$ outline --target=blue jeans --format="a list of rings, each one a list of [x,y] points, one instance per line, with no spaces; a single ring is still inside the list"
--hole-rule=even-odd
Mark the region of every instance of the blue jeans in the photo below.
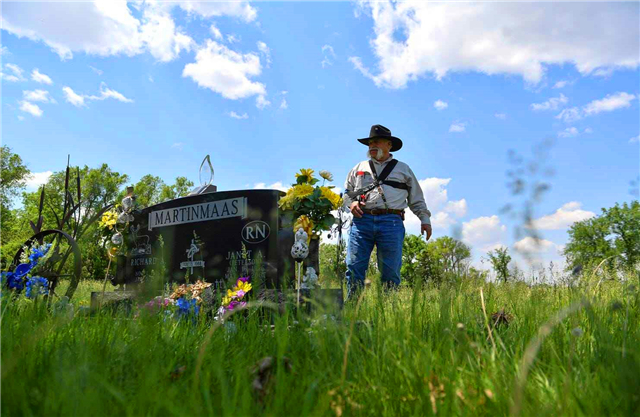
[[[402,218],[395,214],[389,214],[377,215],[365,214],[360,218],[354,217],[349,236],[346,259],[347,270],[346,275],[348,298],[354,295],[356,291],[363,287],[371,253],[375,244],[377,248],[378,267],[382,274],[382,284],[391,287],[397,287],[401,281],[400,271],[402,262],[402,252],[405,230]]]

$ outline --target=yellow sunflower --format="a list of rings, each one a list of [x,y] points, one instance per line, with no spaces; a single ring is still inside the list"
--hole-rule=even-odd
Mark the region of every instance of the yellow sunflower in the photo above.
[[[310,195],[314,192],[314,188],[312,185],[308,184],[301,184],[293,187],[293,194],[295,198],[299,200]]]
[[[320,189],[322,193],[322,197],[325,198],[331,202],[333,209],[335,209],[339,208],[342,204],[342,198],[328,187],[322,186],[324,187],[320,187]]]
[[[311,181],[310,180],[314,178],[313,177],[314,170],[310,169],[301,169],[300,172],[295,174],[296,179],[298,179],[300,177],[305,177],[304,183]]]

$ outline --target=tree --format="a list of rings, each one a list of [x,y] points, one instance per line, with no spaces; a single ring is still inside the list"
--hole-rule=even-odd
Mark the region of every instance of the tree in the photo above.
[[[501,247],[487,253],[489,259],[498,278],[504,280],[502,281],[506,283],[508,279],[509,275],[508,265],[511,260],[511,258],[506,247]]]
[[[134,193],[136,196],[136,203],[142,208],[157,204],[162,201],[160,198],[164,187],[166,186],[161,178],[149,174],[142,177],[134,186]]]
[[[401,273],[402,279],[411,285],[417,282],[417,280],[425,278],[422,274],[419,258],[422,252],[426,251],[427,247],[427,243],[419,236],[410,234],[405,237],[403,242],[402,261]]]
[[[162,202],[182,197],[187,196],[192,188],[194,187],[194,183],[185,177],[177,177],[175,183],[172,185],[163,185],[159,200]]]
[[[7,209],[11,207],[11,199],[17,196],[19,191],[25,187],[26,181],[30,175],[30,170],[24,165],[20,156],[11,152],[11,149],[7,146],[2,146],[0,151],[1,153],[0,180],[0,203]]]
[[[459,275],[465,272],[468,266],[468,262],[471,257],[471,251],[469,247],[462,242],[448,236],[443,236],[428,244],[432,245],[436,255],[439,259],[442,265],[442,270],[446,273],[452,274],[454,273]]]
[[[567,258],[567,268],[572,269],[581,265],[598,264],[604,260],[612,268],[617,265],[627,268],[633,268],[640,260],[640,204],[637,200],[628,205],[625,201],[621,207],[617,202],[614,207],[607,209],[603,208],[600,216],[590,218],[573,224],[568,232],[569,240],[565,247],[564,254]]]

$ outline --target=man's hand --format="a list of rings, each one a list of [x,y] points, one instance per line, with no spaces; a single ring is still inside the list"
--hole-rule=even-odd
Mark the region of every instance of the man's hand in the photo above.
[[[421,235],[425,233],[426,231],[426,240],[428,241],[430,238],[432,234],[432,228],[430,224],[421,224]]]
[[[362,206],[366,205],[364,203],[357,201],[353,201],[350,206],[350,210],[353,215],[358,218],[361,218],[364,213],[362,210],[361,206]]]

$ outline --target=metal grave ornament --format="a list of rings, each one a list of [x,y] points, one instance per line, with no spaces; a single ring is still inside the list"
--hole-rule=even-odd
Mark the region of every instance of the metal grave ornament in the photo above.
[[[217,187],[212,184],[214,177],[214,170],[210,159],[210,155],[206,155],[201,164],[199,170],[199,177],[200,185],[193,190],[189,195],[196,195],[213,192],[217,192]]]

